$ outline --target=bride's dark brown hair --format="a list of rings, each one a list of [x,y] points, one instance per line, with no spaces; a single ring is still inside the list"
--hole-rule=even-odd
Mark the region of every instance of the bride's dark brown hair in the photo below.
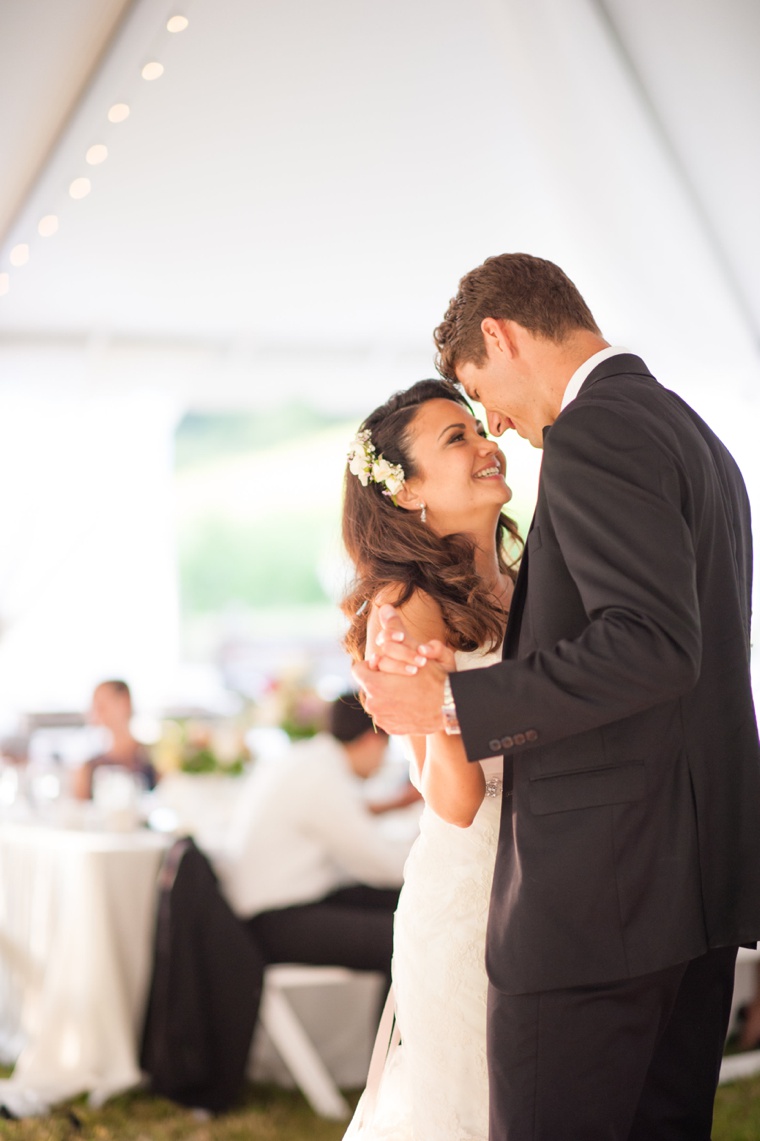
[[[343,644],[354,658],[364,658],[369,605],[386,587],[394,588],[392,601],[403,605],[417,590],[425,592],[440,606],[451,646],[459,650],[496,649],[504,636],[506,614],[475,570],[475,542],[463,532],[440,537],[421,521],[420,514],[395,505],[382,484],[363,485],[346,467],[342,527],[344,544],[356,570],[356,579],[341,605],[350,622]],[[467,400],[454,385],[442,380],[422,380],[393,396],[365,419],[360,430],[369,430],[377,456],[402,466],[406,480],[420,474],[412,458],[413,423],[421,406],[434,398],[450,400],[473,412]],[[522,546],[514,520],[500,512],[496,525],[495,542],[501,572],[516,578],[515,565]],[[508,558],[504,547],[509,537],[512,557]]]

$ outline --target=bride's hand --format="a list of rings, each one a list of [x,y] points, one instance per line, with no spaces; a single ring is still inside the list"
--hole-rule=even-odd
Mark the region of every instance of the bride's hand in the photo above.
[[[418,645],[417,650],[418,654],[425,657],[429,661],[434,661],[440,664],[448,673],[455,672],[457,668],[455,655],[453,650],[442,642],[438,640],[430,640],[424,644]]]
[[[456,665],[453,652],[439,640],[431,640],[424,644],[418,644],[406,629],[397,611],[393,606],[387,604],[381,607],[378,614],[382,628],[375,639],[375,650],[368,659],[371,668],[387,673],[413,675],[429,661],[435,661],[448,672],[455,671]]]
[[[388,732],[403,735],[428,735],[444,728],[442,709],[446,672],[456,668],[453,653],[439,641],[427,640],[421,648],[407,629],[394,607],[385,604],[378,611],[382,628],[374,642],[381,644],[370,660],[355,663],[352,670],[355,680],[363,691],[365,707],[377,723]]]

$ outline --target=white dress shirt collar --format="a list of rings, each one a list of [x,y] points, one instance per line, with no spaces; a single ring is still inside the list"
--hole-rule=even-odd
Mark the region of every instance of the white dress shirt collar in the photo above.
[[[627,348],[619,346],[609,346],[593,355],[581,364],[569,380],[562,399],[560,411],[564,410],[567,406],[578,394],[584,382],[597,365],[614,356],[629,353]]]

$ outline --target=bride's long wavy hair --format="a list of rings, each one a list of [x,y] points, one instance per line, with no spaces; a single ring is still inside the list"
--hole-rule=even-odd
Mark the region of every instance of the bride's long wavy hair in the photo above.
[[[449,635],[450,644],[456,649],[497,648],[504,635],[506,615],[475,571],[475,542],[463,532],[439,537],[421,519],[419,514],[395,505],[379,483],[364,485],[346,467],[342,524],[343,542],[356,570],[356,577],[341,606],[350,623],[343,644],[355,659],[364,658],[369,605],[385,587],[396,588],[394,602],[403,604],[419,589],[439,603]],[[412,455],[412,426],[420,407],[432,399],[448,399],[473,412],[467,400],[453,384],[442,380],[422,380],[393,396],[365,419],[360,430],[369,430],[377,455],[402,466],[407,480],[419,474]],[[500,570],[514,578],[522,544],[514,520],[500,512],[496,525],[495,540]]]

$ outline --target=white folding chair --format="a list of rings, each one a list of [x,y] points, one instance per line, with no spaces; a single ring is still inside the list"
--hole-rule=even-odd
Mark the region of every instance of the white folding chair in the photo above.
[[[735,983],[729,1026],[729,1034],[735,1025],[738,1008],[754,996],[756,984],[756,969],[760,956],[760,949],[752,949],[739,947],[736,966]],[[752,1076],[760,1072],[760,1048],[723,1057],[719,1079],[721,1084],[741,1078]]]
[[[316,1113],[323,1117],[338,1120],[346,1119],[350,1114],[350,1108],[289,1001],[287,992],[295,988],[343,985],[366,973],[340,967],[279,964],[266,967],[259,1020],[292,1077]]]

